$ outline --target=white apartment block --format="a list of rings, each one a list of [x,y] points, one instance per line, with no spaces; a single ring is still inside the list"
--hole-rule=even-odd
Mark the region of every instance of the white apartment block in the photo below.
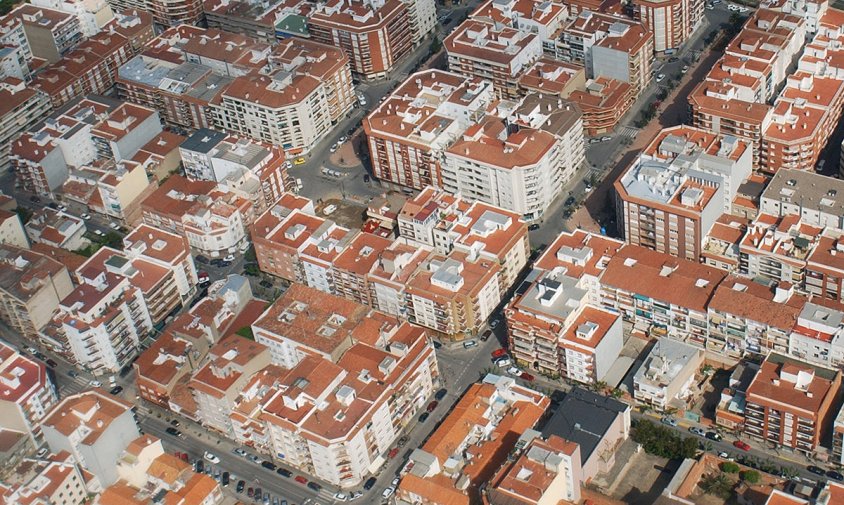
[[[0,398],[0,427],[5,430],[10,430],[23,433],[34,441],[41,433],[40,422],[53,407],[58,400],[55,388],[46,372],[46,365],[40,361],[24,356],[6,344],[0,342],[0,386],[5,394]]]
[[[195,293],[198,280],[196,268],[187,240],[183,237],[146,224],[141,224],[125,236],[123,240],[123,253],[130,259],[140,258],[165,269],[172,273],[175,286],[183,303],[187,302]]]
[[[78,19],[82,32],[83,36],[90,37],[100,32],[103,27],[115,17],[109,4],[106,0],[32,0],[32,5],[61,11],[74,16]]]
[[[409,19],[409,24],[411,32],[411,42],[414,47],[418,46],[428,34],[432,32],[437,26],[437,21],[436,2],[433,0],[401,0],[407,7]]]
[[[781,217],[787,215],[801,216],[801,223],[821,228],[844,229],[844,181],[803,170],[787,169],[779,169],[765,188],[760,199],[760,213]]]
[[[844,365],[844,309],[807,302],[803,308],[794,327],[790,333],[788,351],[791,355],[808,362],[830,368],[837,369]]]
[[[676,401],[683,401],[690,393],[690,387],[693,382],[695,374],[703,363],[703,351],[690,345],[670,339],[660,338],[651,350],[643,363],[634,375],[634,387],[633,396],[637,401],[662,411],[674,405]]]

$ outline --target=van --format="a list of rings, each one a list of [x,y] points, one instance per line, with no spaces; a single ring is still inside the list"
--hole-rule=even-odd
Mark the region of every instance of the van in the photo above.
[[[477,346],[478,345],[477,341],[473,340],[468,340],[463,343],[463,347],[466,349],[472,348]]]

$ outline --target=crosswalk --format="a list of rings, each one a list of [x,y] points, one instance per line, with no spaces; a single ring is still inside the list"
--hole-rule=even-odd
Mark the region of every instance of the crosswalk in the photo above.
[[[619,137],[628,137],[632,139],[636,137],[640,130],[637,128],[629,126],[625,126],[620,129],[618,133]]]

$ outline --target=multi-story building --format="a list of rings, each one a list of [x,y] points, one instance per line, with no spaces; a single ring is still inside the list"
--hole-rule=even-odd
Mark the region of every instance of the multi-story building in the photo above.
[[[472,200],[484,202],[519,214],[526,220],[539,220],[586,158],[581,114],[577,107],[560,99],[531,93],[512,105],[503,103],[498,105],[497,115],[490,115],[469,127],[445,150],[441,166],[442,188]]]
[[[18,214],[5,209],[0,209],[0,243],[7,244],[17,247],[24,248],[29,248],[29,241],[24,227]]]
[[[630,84],[617,80],[604,77],[586,80],[583,90],[573,91],[569,96],[569,100],[576,104],[582,112],[583,131],[588,135],[594,136],[613,131],[635,101],[636,96]]]
[[[13,77],[20,80],[26,80],[31,76],[30,61],[33,57],[31,48],[27,39],[21,17],[7,15],[0,18],[0,44],[5,48],[0,54],[0,78]]]
[[[505,433],[521,434],[535,426],[550,403],[549,399],[540,393],[517,385],[514,379],[489,374],[479,383],[471,385],[448,415],[420,449],[414,450],[410,457],[413,470],[402,477],[396,491],[397,500],[412,504],[445,503],[456,505],[466,505],[479,502],[482,484],[496,471],[502,460],[498,455],[510,453],[518,443],[518,436],[505,436]],[[473,458],[454,458],[455,454],[465,452],[473,453]]]
[[[759,209],[761,213],[779,217],[790,215],[800,216],[802,222],[810,226],[821,228],[844,229],[844,181],[801,170],[783,169],[777,171],[767,184],[760,198]]]
[[[121,34],[129,40],[133,54],[138,54],[144,49],[145,45],[151,41],[155,36],[154,24],[152,15],[148,12],[133,8],[122,11],[114,12],[114,17],[103,29],[104,31],[115,32]]]
[[[719,283],[726,277],[726,273],[719,269],[654,251],[637,245],[625,245],[610,259],[600,281],[602,307],[620,311],[624,320],[633,324],[633,331],[647,333],[652,336],[661,337],[666,336],[672,339],[686,342],[700,348],[705,348],[708,331],[707,305]]]
[[[0,243],[0,319],[15,331],[29,338],[34,338],[49,321],[54,311],[58,308],[60,303],[73,289],[72,281],[67,269],[62,263],[42,254]]]
[[[161,123],[158,112],[153,109],[130,103],[121,103],[96,125],[91,131],[92,139],[97,149],[98,157],[113,159],[117,162],[127,159],[131,159],[142,147],[162,132]]]
[[[806,271],[802,288],[807,294],[839,304],[844,303],[844,238],[835,232],[829,236],[825,235],[819,238],[817,245],[807,258]]]
[[[565,99],[577,90],[584,89],[586,85],[586,73],[583,66],[576,63],[558,60],[544,55],[530,67],[524,71],[518,79],[518,83],[524,93],[533,92],[547,94]]]
[[[803,223],[799,216],[789,215],[778,217],[761,213],[750,225],[740,244],[739,274],[750,277],[761,277],[777,283],[785,283],[800,287],[804,285],[807,258],[816,247],[821,236],[822,229]]]
[[[41,91],[27,87],[23,80],[12,77],[5,77],[0,82],[0,124],[0,170],[7,170],[10,164],[9,155],[12,144],[19,134],[28,130],[42,120],[51,108],[49,97]]]
[[[832,369],[839,369],[844,363],[844,309],[815,299],[805,303],[789,336],[788,353],[796,358],[806,362]]]
[[[97,477],[101,486],[107,486],[115,482],[118,476],[116,468],[116,463],[127,446],[140,435],[133,410],[134,405],[98,389],[66,396],[48,415],[42,423],[42,433],[52,453],[57,454],[66,451],[74,456],[75,460],[86,470]]]
[[[635,374],[633,380],[633,396],[636,401],[650,406],[660,411],[672,408],[684,408],[692,395],[691,389],[697,372],[703,363],[704,354],[701,349],[679,341],[663,338],[659,338]]]
[[[149,0],[145,2],[145,6],[152,15],[157,24],[167,27],[177,26],[182,24],[197,25],[204,19],[203,2],[199,0]]]
[[[270,364],[271,358],[270,349],[258,342],[247,339],[238,335],[231,335],[209,349],[207,361],[194,372],[188,385],[197,405],[197,417],[202,425],[230,436],[234,433],[230,416],[237,398],[253,375]]]
[[[367,137],[372,163],[373,175],[383,182],[421,190],[427,186],[442,187],[441,166],[442,153],[466,130],[484,117],[487,108],[494,99],[492,87],[489,82],[475,77],[466,77],[438,70],[414,73],[363,120],[363,127]]]
[[[548,375],[556,375],[589,384],[602,380],[619,354],[622,343],[620,315],[597,307],[599,298],[598,280],[608,260],[622,246],[621,242],[579,231],[561,234],[536,262],[533,269],[504,311],[508,332],[510,354],[516,361]]]
[[[54,108],[58,108],[81,96],[89,94],[107,94],[115,84],[118,68],[133,56],[130,41],[125,37],[116,33],[102,32],[83,41],[56,62],[38,73],[32,83],[34,87],[48,94]]]
[[[557,57],[564,60],[582,63],[586,70],[586,77],[590,79],[601,77],[621,81],[630,85],[636,98],[651,82],[651,67],[654,49],[654,37],[652,32],[641,23],[613,14],[606,14],[587,10],[582,12],[566,26],[561,37],[557,52]]]
[[[278,147],[244,138],[230,136],[214,130],[199,129],[178,147],[185,175],[192,180],[207,180],[216,182],[221,190],[230,192],[250,201],[256,213],[261,213],[278,201],[285,191],[293,191],[293,180],[288,176],[284,151]]]
[[[201,10],[209,28],[216,29],[229,33],[239,34],[260,40],[266,44],[274,43],[275,35],[274,23],[277,15],[281,15],[286,2],[279,0],[262,1],[254,0],[202,0],[201,5]],[[299,19],[301,25],[305,25],[305,19]],[[309,8],[306,12],[310,12]]]
[[[29,49],[25,58],[29,60],[34,57],[46,60],[50,63],[55,63],[82,40],[83,36],[82,29],[78,18],[68,13],[53,9],[22,3],[7,15],[19,19],[23,26]],[[4,20],[3,25],[8,22]]]
[[[0,382],[4,393],[0,401],[0,410],[2,414],[0,424],[3,430],[10,430],[22,433],[34,442],[41,436],[40,422],[58,401],[56,390],[47,374],[46,365],[40,361],[23,355],[4,343],[0,343]]]
[[[405,426],[412,422],[430,394],[439,375],[435,354],[424,330],[356,303],[295,284],[251,326],[257,341],[267,344],[272,353],[272,366],[259,373],[243,391],[240,404],[231,415],[237,440],[340,487],[346,488],[356,486],[369,475],[375,462],[389,451]]]
[[[105,28],[114,17],[110,4],[105,0],[95,0],[82,2],[77,0],[33,0],[31,4],[38,7],[47,8],[53,8],[71,15],[78,19],[82,31],[83,37],[90,37],[98,33]]]
[[[717,287],[713,296],[708,305],[709,323],[709,334],[707,342],[707,349],[718,354],[739,358],[749,355],[756,357],[763,357],[772,351],[784,354],[789,351],[789,337],[807,301],[805,297],[793,293],[793,286],[764,284],[735,276],[729,276]]]
[[[730,211],[739,186],[752,172],[752,152],[747,142],[731,136],[722,136],[691,127],[679,126],[662,130],[640,154],[630,167],[615,182],[618,218],[622,235],[627,242],[694,261],[701,257],[704,240],[719,216]]]
[[[456,28],[445,38],[444,47],[448,56],[448,66],[450,71],[466,77],[484,79],[492,82],[495,93],[498,98],[518,99],[519,94],[518,77],[542,56],[542,42],[538,34],[519,30],[498,24],[490,20],[468,19]]]
[[[188,302],[195,292],[198,279],[194,262],[187,242],[184,237],[142,223],[123,237],[123,254],[130,259],[141,259],[171,272],[176,290],[182,304]]]
[[[314,41],[342,49],[349,59],[352,72],[367,80],[383,77],[394,68],[397,62],[410,51],[421,38],[434,28],[433,19],[436,15],[432,0],[366,0],[359,2],[344,0],[332,0],[326,3],[317,5],[307,20],[307,32]]]
[[[814,454],[821,440],[829,433],[836,412],[831,408],[841,397],[841,371],[816,366],[776,353],[771,353],[767,357],[747,390],[744,431],[746,435],[806,454]]]
[[[42,243],[55,247],[74,251],[85,247],[89,242],[84,236],[86,229],[85,221],[80,218],[49,207],[45,207],[36,211],[25,225],[26,236],[34,243]]]
[[[136,224],[141,218],[141,202],[157,188],[157,182],[149,178],[143,165],[134,161],[126,160],[115,163],[107,159],[100,159],[95,163],[69,171],[67,180],[61,187],[62,196],[86,206],[92,211],[129,226]]]
[[[704,2],[699,0],[634,0],[633,8],[637,18],[653,33],[654,43],[653,50],[658,53],[672,52],[679,49],[698,27],[703,17]]]
[[[44,327],[39,335],[43,344],[96,374],[115,373],[125,366],[136,356],[141,342],[153,327],[141,287],[132,285],[128,277],[117,274],[110,270],[124,268],[127,262],[118,256],[105,270],[94,268],[86,268],[76,272],[80,284],[64,298],[49,324]]]
[[[14,476],[20,480],[5,488],[2,497],[8,503],[40,505],[52,504],[75,505],[81,505],[90,499],[90,495],[100,490],[100,485],[90,473],[84,472],[74,455],[68,452],[64,452],[60,454],[52,455],[47,459],[31,459],[25,460],[25,464],[16,468],[20,473]]]
[[[484,489],[484,502],[490,505],[539,505],[554,500],[564,500],[577,504],[581,498],[581,484],[584,480],[579,444],[551,434],[545,441],[540,436],[530,440],[519,455],[505,463],[491,479],[488,487]]]

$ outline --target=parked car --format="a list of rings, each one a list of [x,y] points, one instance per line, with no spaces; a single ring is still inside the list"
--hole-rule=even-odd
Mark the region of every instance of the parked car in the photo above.
[[[202,255],[198,255],[195,257],[195,261],[201,264],[207,264],[209,263],[209,259],[206,256]]]
[[[296,165],[301,165],[305,163],[306,161],[304,157],[299,157],[295,159],[294,158],[293,164]]]
[[[463,343],[463,347],[466,349],[473,348],[471,347],[475,347],[478,345],[477,341],[473,340],[468,340]]]
[[[340,502],[344,502],[348,500],[349,496],[345,493],[341,491],[339,491],[333,496],[334,500]]]
[[[273,462],[266,460],[265,460],[261,462],[261,466],[271,471],[275,471],[277,467]]]
[[[45,457],[49,454],[49,450],[46,447],[39,449],[36,454],[37,459],[41,459]]]
[[[238,494],[242,493],[244,489],[245,485],[245,481],[243,480],[239,480],[237,484],[235,489]]]
[[[396,448],[392,448],[388,453],[388,459],[392,459],[396,457],[398,455],[399,449],[398,447],[394,447]]]
[[[330,153],[334,153],[336,152],[338,148],[338,144],[337,143],[330,145]]]
[[[726,452],[722,451],[718,454],[719,457],[728,461],[734,461],[735,459],[734,457],[730,456],[730,454]]]
[[[570,196],[565,200],[564,204],[567,206],[570,206],[576,203],[576,199],[572,196]]]
[[[434,400],[429,403],[426,409],[428,413],[430,413],[434,411],[437,407],[439,403],[437,400]]]
[[[447,394],[447,389],[443,388],[441,388],[436,392],[434,396],[437,401],[441,401]]]
[[[364,483],[363,488],[365,490],[370,490],[376,484],[377,480],[375,477],[371,477]]]
[[[91,219],[91,217],[90,215],[86,213],[82,213],[80,216],[83,220],[87,220],[86,221]]]
[[[402,436],[397,442],[398,447],[404,447],[408,441],[409,440],[407,436]]]
[[[512,363],[512,361],[508,358],[510,357],[504,357],[495,361],[496,366],[500,368],[505,368],[509,367]]]
[[[74,378],[78,377],[80,375],[75,370],[71,370],[67,373],[69,377]]]
[[[227,487],[229,485],[230,481],[230,474],[227,470],[222,473],[221,480],[221,484],[223,487]]]
[[[707,431],[705,435],[706,438],[715,441],[720,441],[723,437],[718,433],[714,431]]]
[[[234,255],[230,254],[226,256],[223,259],[224,262],[231,262],[235,261],[235,259]]]
[[[297,476],[296,476],[294,480],[299,483],[302,484],[307,484],[308,480],[308,479],[303,476],[299,475]]]
[[[481,337],[480,336],[481,341],[486,341],[491,337],[492,333],[492,331],[488,329],[483,333]]]
[[[320,492],[322,488],[320,487],[322,486],[315,482],[309,482],[306,486],[316,492]]]
[[[276,471],[277,474],[282,476],[286,478],[289,478],[293,476],[292,472],[284,468],[278,468]]]
[[[493,359],[496,359],[501,357],[507,355],[507,350],[503,348],[500,348],[492,352],[491,355]]]
[[[58,366],[57,362],[55,360],[47,358],[46,363],[49,367],[54,368]]]
[[[93,380],[89,382],[89,384],[90,386],[96,388],[102,387],[102,383],[100,381],[96,380]]]
[[[706,433],[703,429],[696,427],[690,427],[689,430],[692,434],[699,436],[705,437]]]
[[[254,494],[254,491],[252,487],[248,487],[247,492],[247,496],[248,498],[252,498]]]
[[[498,325],[499,324],[499,320],[497,319],[493,319],[490,323],[490,328],[494,330]]]
[[[749,451],[752,447],[747,443],[743,441],[738,440],[732,443],[735,447],[744,451]]]
[[[837,481],[844,481],[844,474],[841,473],[837,471],[831,470],[830,470],[826,472],[826,476]]]
[[[822,476],[826,475],[826,471],[822,468],[814,465],[810,465],[808,466],[807,467],[807,471],[814,474]]]
[[[390,498],[395,491],[396,490],[392,487],[388,487],[383,491],[382,496],[383,499],[387,499]]]
[[[259,282],[259,285],[266,288],[271,288],[273,287],[273,283],[271,281],[265,280],[263,280]]]
[[[172,427],[168,427],[165,429],[166,433],[167,433],[173,436],[179,437],[183,434],[177,429]]]
[[[661,422],[666,425],[674,427],[678,426],[677,425],[677,421],[674,417],[666,416],[661,418]]]
[[[507,373],[512,376],[519,377],[521,373],[521,370],[516,367],[512,366],[511,367],[507,369]]]
[[[539,229],[540,227],[540,225],[536,223],[535,223],[528,225],[528,230],[530,231],[534,231]]]
[[[429,418],[430,414],[427,412],[423,412],[419,417],[419,422],[423,423]]]
[[[208,451],[205,451],[203,455],[204,459],[214,464],[218,464],[220,463],[220,459],[214,454]]]
[[[657,75],[655,80],[658,83],[665,79],[666,75],[661,73]]]
[[[520,378],[528,382],[533,382],[536,378],[531,374],[527,372],[523,372],[520,374]]]
[[[331,215],[333,213],[337,210],[337,206],[334,204],[330,204],[323,209],[323,214],[327,216],[327,215]]]
[[[113,395],[117,395],[121,393],[123,391],[123,387],[118,385],[116,386],[115,386],[109,390],[109,393]]]

